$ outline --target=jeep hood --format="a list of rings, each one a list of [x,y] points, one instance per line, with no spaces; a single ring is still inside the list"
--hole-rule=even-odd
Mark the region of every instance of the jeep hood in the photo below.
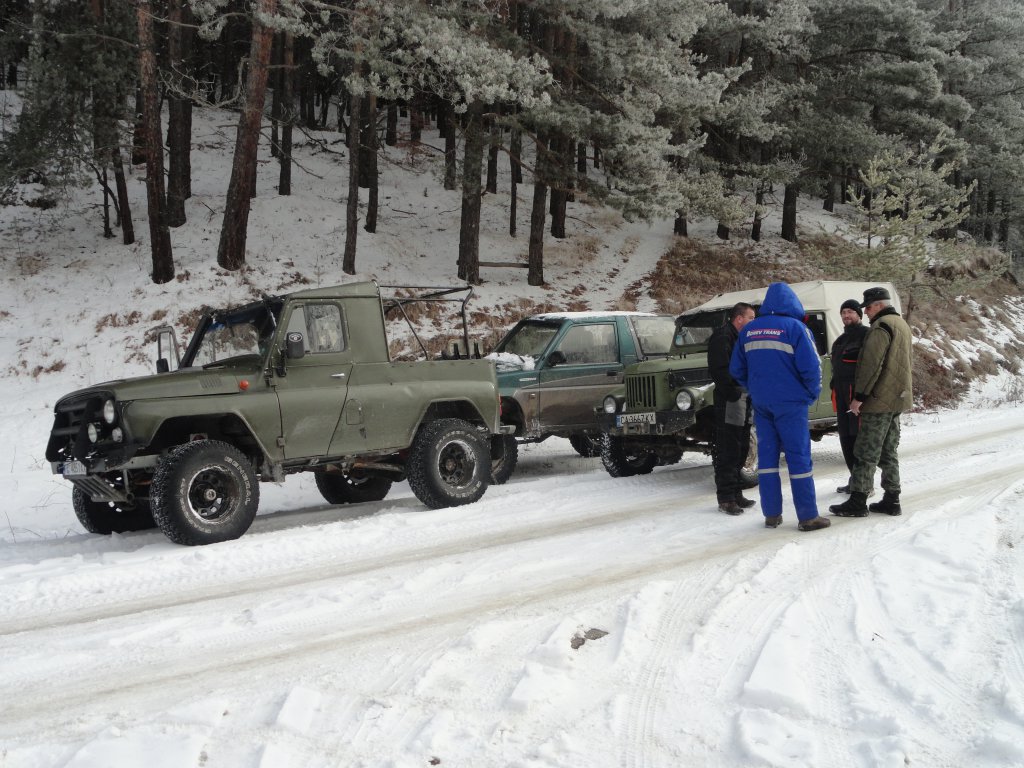
[[[703,353],[697,353],[685,357],[675,356],[641,362],[629,367],[628,371],[629,375],[644,375],[672,371],[684,371],[690,369],[707,369],[707,356]]]
[[[240,393],[239,382],[246,379],[251,384],[262,384],[262,371],[257,368],[222,368],[217,370],[187,369],[161,374],[109,381],[78,390],[62,397],[58,403],[70,400],[76,400],[97,392],[112,392],[116,400],[120,402],[139,400]]]

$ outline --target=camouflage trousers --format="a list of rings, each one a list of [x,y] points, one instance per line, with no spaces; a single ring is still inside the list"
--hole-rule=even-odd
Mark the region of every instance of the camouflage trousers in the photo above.
[[[854,447],[854,465],[851,475],[850,490],[867,494],[873,487],[876,466],[881,470],[881,486],[883,490],[892,493],[900,493],[901,487],[898,460],[898,448],[900,436],[900,413],[885,412],[881,413],[861,413],[859,429]]]

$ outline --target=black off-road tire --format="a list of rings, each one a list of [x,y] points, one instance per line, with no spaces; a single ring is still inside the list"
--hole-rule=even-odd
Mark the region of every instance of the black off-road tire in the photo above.
[[[90,533],[106,535],[152,529],[157,526],[146,502],[137,502],[133,507],[126,507],[109,502],[94,501],[76,485],[72,494],[73,506],[76,516],[83,527]]]
[[[229,444],[214,440],[197,440],[177,447],[161,459],[154,474],[150,497],[154,520],[168,538],[177,543],[189,545],[201,545],[237,539],[247,531],[255,517],[259,501],[259,487],[254,469],[244,454]]]
[[[569,436],[568,440],[575,451],[581,456],[585,458],[590,458],[600,456],[602,452],[602,436],[585,433],[577,433]]]
[[[342,472],[336,472],[316,471],[315,476],[316,486],[325,500],[331,504],[344,504],[377,501],[384,499],[390,490],[392,483],[390,479],[379,477],[355,477]]]
[[[492,467],[488,440],[469,423],[461,419],[448,418],[432,421],[421,428],[411,445],[407,467],[407,477],[410,487],[417,498],[429,508],[435,509],[471,503],[481,498],[487,487]]]
[[[682,460],[683,451],[674,451],[669,454],[665,454],[659,455],[659,465],[666,466],[677,464]]]
[[[517,465],[518,459],[518,443],[512,435],[496,435],[491,437],[491,461],[490,484],[503,485],[512,475]]]
[[[650,473],[659,462],[658,455],[652,452],[641,451],[635,452],[626,449],[620,436],[603,435],[601,458],[605,468],[612,477],[628,477]]]

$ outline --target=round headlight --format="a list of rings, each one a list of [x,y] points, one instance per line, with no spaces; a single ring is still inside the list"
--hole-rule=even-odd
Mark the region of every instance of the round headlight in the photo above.
[[[116,427],[111,430],[111,439],[116,442],[121,442],[123,439],[123,433],[120,427]]]
[[[87,435],[90,442],[95,443],[99,440],[99,431],[96,425],[97,424],[89,423],[87,427]]]
[[[615,397],[610,395],[603,399],[603,409],[606,414],[615,414],[619,408]]]
[[[693,404],[693,399],[690,393],[686,390],[682,390],[677,393],[675,401],[676,403],[676,407],[680,410],[689,410]]]
[[[116,413],[114,401],[109,399],[104,402],[102,412],[104,421],[108,424],[114,424],[116,417]]]

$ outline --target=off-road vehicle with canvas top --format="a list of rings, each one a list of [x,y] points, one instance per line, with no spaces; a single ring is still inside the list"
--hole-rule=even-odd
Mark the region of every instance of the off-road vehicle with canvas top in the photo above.
[[[609,392],[596,417],[603,436],[602,461],[607,471],[616,477],[650,473],[656,465],[677,462],[685,451],[713,452],[714,448],[713,384],[708,370],[707,345],[712,331],[724,323],[730,308],[741,301],[759,308],[767,287],[721,294],[678,317],[670,351],[664,359],[640,362],[625,369],[624,387]],[[828,385],[831,378],[831,361],[828,354],[834,341],[843,331],[839,310],[843,300],[860,297],[865,289],[879,284],[888,288],[898,311],[899,301],[892,284],[839,281],[808,281],[790,285],[804,306],[822,363],[823,388],[820,398],[809,410],[809,420],[812,439],[819,440],[825,434],[836,429],[836,418]]]
[[[383,499],[395,480],[407,479],[416,497],[431,509],[476,501],[486,491],[491,467],[491,445],[500,450],[500,413],[494,363],[483,360],[392,361],[384,317],[403,313],[412,302],[449,301],[463,291],[463,319],[470,288],[407,288],[356,283],[265,298],[239,308],[205,311],[175,371],[169,370],[179,351],[171,327],[158,328],[158,374],[96,385],[64,396],[55,404],[55,419],[46,452],[54,472],[71,481],[74,510],[85,529],[97,533],[120,532],[158,526],[173,542],[203,544],[238,538],[248,529],[257,512],[260,481],[280,482],[295,472],[313,472],[319,492],[332,504]]]

